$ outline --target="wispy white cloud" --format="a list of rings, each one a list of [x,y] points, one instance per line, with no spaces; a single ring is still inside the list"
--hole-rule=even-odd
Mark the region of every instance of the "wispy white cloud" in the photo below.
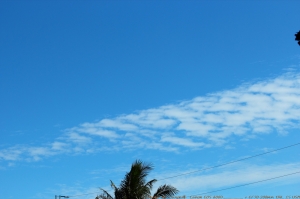
[[[21,149],[17,147],[9,147],[11,148],[4,149],[0,151],[0,158],[5,160],[12,161],[18,160],[20,156],[23,152],[22,149]]]
[[[78,133],[73,132],[69,132],[66,137],[67,138],[63,138],[69,142],[72,142],[78,144],[85,144],[90,143],[92,139],[89,137],[82,135],[81,135]]]
[[[200,147],[206,145],[203,143],[196,143],[189,139],[185,138],[181,138],[173,136],[167,135],[166,136],[162,136],[162,137],[161,141],[164,142],[168,142],[172,144],[177,145],[188,147]]]
[[[299,124],[300,120],[300,73],[291,71],[278,77],[258,82],[245,84],[233,89],[209,94],[177,103],[150,109],[138,111],[134,113],[122,115],[114,118],[106,118],[96,122],[84,123],[74,127],[65,130],[63,135],[53,142],[53,143],[35,147],[13,147],[0,150],[0,159],[11,161],[22,159],[32,159],[37,160],[44,156],[50,156],[62,153],[89,153],[106,150],[139,149],[150,149],[170,151],[177,151],[183,147],[187,149],[199,149],[207,147],[221,146],[228,142],[229,138],[234,135],[246,140],[267,133],[286,133],[289,128],[300,128]]]
[[[37,161],[44,157],[47,157],[67,152],[67,150],[69,150],[68,144],[58,142],[54,142],[54,143],[43,146],[36,147],[28,146],[16,146],[5,149],[0,151],[0,157],[2,160],[11,161],[25,160],[28,161]]]
[[[104,138],[119,140],[118,144],[120,148],[132,145],[132,147],[142,146],[143,141],[158,143],[165,147],[173,147],[171,148],[185,147],[194,149],[198,148],[224,144],[230,136],[235,135],[248,138],[252,135],[256,135],[273,132],[284,133],[288,128],[295,127],[299,127],[298,123],[300,119],[300,73],[289,72],[276,78],[250,84],[246,84],[234,89],[210,94],[190,100],[146,110],[126,115],[122,115],[115,118],[106,119],[93,123],[86,123],[77,127],[72,129],[69,133],[83,133],[108,131],[110,134],[98,134]]]

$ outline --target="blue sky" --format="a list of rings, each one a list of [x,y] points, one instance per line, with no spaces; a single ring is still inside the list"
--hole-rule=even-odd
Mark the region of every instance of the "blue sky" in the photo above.
[[[52,198],[56,195],[68,195],[72,198],[91,199],[100,194],[99,187],[110,190],[110,179],[118,185],[136,158],[153,164],[154,168],[148,179],[161,179],[209,167],[294,144],[300,142],[300,49],[293,35],[300,30],[299,1],[0,1],[0,7],[0,90],[1,94],[0,129],[0,199],[17,198]],[[218,168],[158,181],[156,186],[167,183],[179,188],[179,196],[188,196],[258,181],[300,171],[299,145],[290,148]],[[286,196],[299,195],[300,175],[296,174],[286,177],[206,195],[243,198],[251,195],[279,195]]]

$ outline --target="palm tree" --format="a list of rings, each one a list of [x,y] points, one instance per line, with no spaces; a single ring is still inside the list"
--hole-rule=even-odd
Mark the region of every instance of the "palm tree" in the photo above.
[[[146,178],[149,173],[153,168],[152,164],[147,164],[137,159],[132,165],[130,171],[126,174],[119,187],[115,186],[115,185],[111,180],[111,186],[114,190],[114,198],[105,190],[100,188],[103,192],[102,194],[97,196],[95,199],[150,199],[165,198],[169,198],[175,195],[179,192],[176,188],[170,185],[163,185],[159,187],[152,197],[151,194],[151,189],[153,188],[153,184],[158,180],[154,179],[146,182]]]

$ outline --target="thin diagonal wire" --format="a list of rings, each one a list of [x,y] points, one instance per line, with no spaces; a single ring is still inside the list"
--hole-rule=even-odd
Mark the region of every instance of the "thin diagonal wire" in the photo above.
[[[266,181],[273,180],[275,179],[284,177],[297,174],[300,173],[300,171],[296,172],[284,175],[271,178],[267,179],[254,182],[245,184],[239,185],[232,187],[221,189],[213,191],[203,193],[189,196],[189,197],[202,195],[210,193],[217,192],[230,189],[236,188],[244,186],[248,186],[249,185],[258,183]]]
[[[187,175],[198,172],[206,170],[223,166],[237,162],[253,158],[260,156],[277,151],[278,151],[295,146],[299,145],[300,143],[299,141],[298,143],[297,143],[273,150],[259,154],[244,158],[233,161],[228,162],[223,164],[216,165],[211,167],[209,167],[202,169],[186,173],[179,174],[177,175],[164,178],[156,180],[159,181],[164,180],[181,176]],[[68,197],[76,197],[80,196],[89,195],[97,193],[99,193],[102,191],[97,191],[99,192],[95,192],[89,193],[76,195],[70,196]],[[111,190],[113,190],[112,188]]]
[[[278,151],[295,146],[300,144],[300,142],[295,144],[294,144],[284,147],[273,150],[259,154],[244,158],[236,160],[221,164],[213,166],[198,170],[190,172],[180,174],[173,176],[168,177],[156,180],[159,181],[169,179],[181,176],[187,175],[198,172],[203,171],[210,169],[219,167],[227,165],[238,162],[253,158],[260,156],[277,151]]]

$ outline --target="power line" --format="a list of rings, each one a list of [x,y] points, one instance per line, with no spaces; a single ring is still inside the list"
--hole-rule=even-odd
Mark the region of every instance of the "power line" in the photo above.
[[[168,177],[156,180],[159,181],[169,179],[181,176],[187,175],[198,172],[223,166],[238,162],[249,159],[264,155],[270,153],[282,150],[295,146],[300,145],[300,142],[280,148],[276,149],[266,152],[258,154],[248,157],[236,160],[221,164],[213,166],[198,170],[190,172],[180,174],[173,176]],[[99,192],[95,192],[83,194],[70,196],[68,197],[76,197],[80,196],[89,195],[97,193],[99,193],[102,191],[97,191]],[[246,185],[242,185],[240,186],[244,186]],[[277,178],[279,178],[278,176]],[[112,188],[111,190],[113,190]],[[205,194],[204,192],[203,194]]]
[[[293,144],[288,146],[273,150],[259,154],[244,158],[229,162],[213,166],[198,170],[186,173],[179,174],[177,175],[164,178],[158,180],[156,181],[164,180],[177,177],[187,175],[198,172],[210,169],[219,167],[234,163],[245,160],[253,158],[260,156],[277,151],[278,151],[295,146],[300,144],[300,141],[299,143]]]
[[[293,175],[300,173],[300,171],[292,173],[291,173],[279,176],[277,176],[275,177],[262,180],[249,183],[244,184],[231,187],[217,190],[208,192],[206,192],[199,194],[187,196],[189,197],[203,195],[205,194],[217,192],[231,189],[240,187],[245,186],[246,186],[262,182],[276,179],[288,176]],[[92,193],[83,194],[71,196],[68,197],[75,197],[87,195],[98,193],[100,192],[94,192]]]
[[[249,185],[258,183],[266,181],[273,180],[279,178],[285,177],[291,175],[297,174],[300,173],[300,171],[296,172],[284,175],[271,178],[267,179],[254,182],[240,185],[235,186],[227,188],[217,190],[203,193],[189,196],[189,197],[193,196],[197,196],[206,194],[210,193],[217,192],[221,191],[235,188],[244,186],[248,186]]]

